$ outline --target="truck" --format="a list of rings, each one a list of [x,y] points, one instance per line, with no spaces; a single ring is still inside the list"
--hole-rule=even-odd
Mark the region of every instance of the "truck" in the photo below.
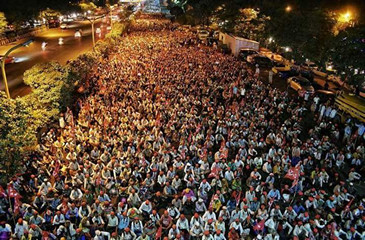
[[[239,37],[224,33],[220,32],[219,35],[219,41],[220,41],[224,44],[225,44],[231,49],[232,53],[233,54],[237,57],[238,56],[241,49],[252,50],[259,52],[259,48],[260,48],[259,42]]]

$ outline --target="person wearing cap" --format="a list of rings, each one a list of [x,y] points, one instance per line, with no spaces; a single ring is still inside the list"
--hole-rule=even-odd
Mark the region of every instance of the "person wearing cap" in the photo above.
[[[178,219],[180,215],[180,211],[177,209],[175,205],[174,205],[170,202],[169,201],[167,210],[172,219],[176,220]]]
[[[190,222],[190,226],[192,226],[197,222],[202,226],[204,226],[204,222],[202,218],[198,213],[193,213],[195,214],[191,217]]]
[[[237,218],[231,223],[229,228],[232,229],[230,228],[234,228],[236,232],[240,235],[243,233],[243,229],[239,218]]]
[[[33,215],[31,216],[29,220],[29,224],[41,225],[41,224],[45,222],[44,218],[43,218],[39,215],[37,211],[33,211]]]
[[[293,222],[296,217],[297,217],[297,213],[293,210],[293,207],[289,206],[285,211],[283,215],[283,217],[290,221],[291,222]]]
[[[177,220],[176,225],[177,227],[180,231],[183,236],[187,238],[189,237],[189,232],[190,228],[189,227],[189,223],[187,219],[184,214],[181,214],[179,219]]]
[[[45,200],[44,194],[43,196],[41,192],[38,192],[34,199],[33,204],[31,205],[33,205],[35,209],[41,213],[46,209],[47,205],[46,198]]]
[[[137,236],[133,231],[131,231],[129,227],[126,227],[122,235],[121,235],[123,240],[134,240],[138,237]]]
[[[225,236],[224,235],[220,229],[218,229],[214,235],[214,240],[226,240]]]
[[[52,187],[51,183],[49,182],[47,178],[45,178],[42,183],[39,187],[39,191],[37,192],[44,196],[46,196],[47,195],[49,191]]]
[[[134,207],[138,207],[140,205],[141,201],[141,200],[138,195],[134,189],[133,188],[130,192],[127,200],[128,204],[129,204]]]
[[[110,239],[110,233],[105,231],[96,230],[95,232],[95,236],[94,236],[93,240],[99,240]]]
[[[171,239],[175,239],[177,235],[178,235],[180,234],[180,230],[177,228],[175,224],[174,223],[168,232],[168,238]]]
[[[214,240],[214,238],[208,230],[205,230],[202,237],[200,238],[203,240]]]
[[[118,224],[119,224],[119,220],[117,216],[116,216],[114,211],[111,212],[111,213],[106,216],[107,222],[107,230],[110,234],[114,232],[116,232]]]
[[[25,233],[29,231],[29,228],[28,223],[21,218],[19,218],[15,226],[14,233],[17,238],[20,239],[24,236],[25,236]]]
[[[213,221],[216,221],[217,217],[216,219],[216,215],[214,211],[213,213],[213,209],[214,208],[210,207],[209,208],[204,214],[202,217],[203,221],[206,222],[210,219],[213,219]]]
[[[230,215],[229,211],[228,211],[226,206],[223,206],[221,210],[219,212],[219,217],[222,217],[223,219],[223,221],[228,221],[230,219]]]
[[[75,186],[74,185],[70,194],[70,198],[73,202],[77,202],[81,200],[83,196],[83,195],[82,191],[77,187]]]
[[[201,214],[205,212],[207,209],[203,199],[201,198],[199,198],[198,201],[195,202],[195,211]]]
[[[72,203],[65,216],[68,221],[69,219],[72,223],[77,224],[79,223],[80,219],[79,214],[79,210],[75,203]]]
[[[139,217],[135,217],[131,224],[131,231],[134,232],[137,237],[138,237],[142,234],[143,230],[143,226],[142,222]]]
[[[139,210],[143,215],[145,217],[147,217],[151,214],[152,210],[152,205],[150,201],[148,200],[145,201],[140,205]]]

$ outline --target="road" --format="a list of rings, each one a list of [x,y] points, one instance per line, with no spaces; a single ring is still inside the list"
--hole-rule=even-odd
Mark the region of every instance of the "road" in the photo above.
[[[12,98],[19,96],[24,96],[30,92],[30,88],[23,83],[23,75],[26,70],[39,63],[54,61],[64,64],[69,60],[75,59],[79,55],[92,49],[91,24],[87,21],[82,21],[78,22],[69,23],[69,29],[63,30],[59,28],[49,29],[39,33],[33,38],[34,42],[27,47],[20,48],[11,53],[11,56],[16,57],[16,63],[6,65],[6,70],[9,88]],[[96,37],[96,41],[104,37],[107,32],[106,24],[99,20],[95,25],[95,30],[98,26],[103,30],[100,36],[95,35]],[[13,44],[0,47],[0,55],[2,55],[14,45],[27,40],[26,39]],[[74,36],[76,29],[81,29],[83,36],[80,38],[75,38]],[[43,51],[41,46],[43,42],[47,42],[47,48]],[[61,36],[64,40],[64,45],[59,45],[58,41]],[[4,84],[1,76],[0,90],[4,90]]]

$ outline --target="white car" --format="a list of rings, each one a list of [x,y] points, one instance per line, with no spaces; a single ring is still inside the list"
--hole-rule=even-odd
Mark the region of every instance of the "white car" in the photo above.
[[[80,31],[76,31],[75,34],[75,38],[81,38],[82,35]]]
[[[68,27],[69,26],[65,23],[62,23],[60,26],[61,29],[67,29]]]

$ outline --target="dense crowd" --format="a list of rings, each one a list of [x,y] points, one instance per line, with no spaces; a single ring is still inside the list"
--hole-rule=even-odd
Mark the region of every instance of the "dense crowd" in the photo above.
[[[200,44],[192,33],[177,29],[164,20],[139,19],[130,32],[99,61],[89,81],[88,93],[77,101],[75,109],[67,111],[60,116],[58,127],[53,128],[43,135],[36,153],[25,159],[23,172],[13,178],[0,194],[0,239],[45,239],[198,239],[209,240],[240,239],[365,239],[365,200],[354,186],[363,181],[361,174],[365,154],[364,145],[364,125],[350,118],[344,127],[334,123],[333,118],[336,109],[331,102],[325,102],[318,98],[308,100],[292,98],[260,80],[258,71],[254,72],[241,61]],[[303,125],[307,116],[314,116],[311,121],[315,127],[304,133]]]

